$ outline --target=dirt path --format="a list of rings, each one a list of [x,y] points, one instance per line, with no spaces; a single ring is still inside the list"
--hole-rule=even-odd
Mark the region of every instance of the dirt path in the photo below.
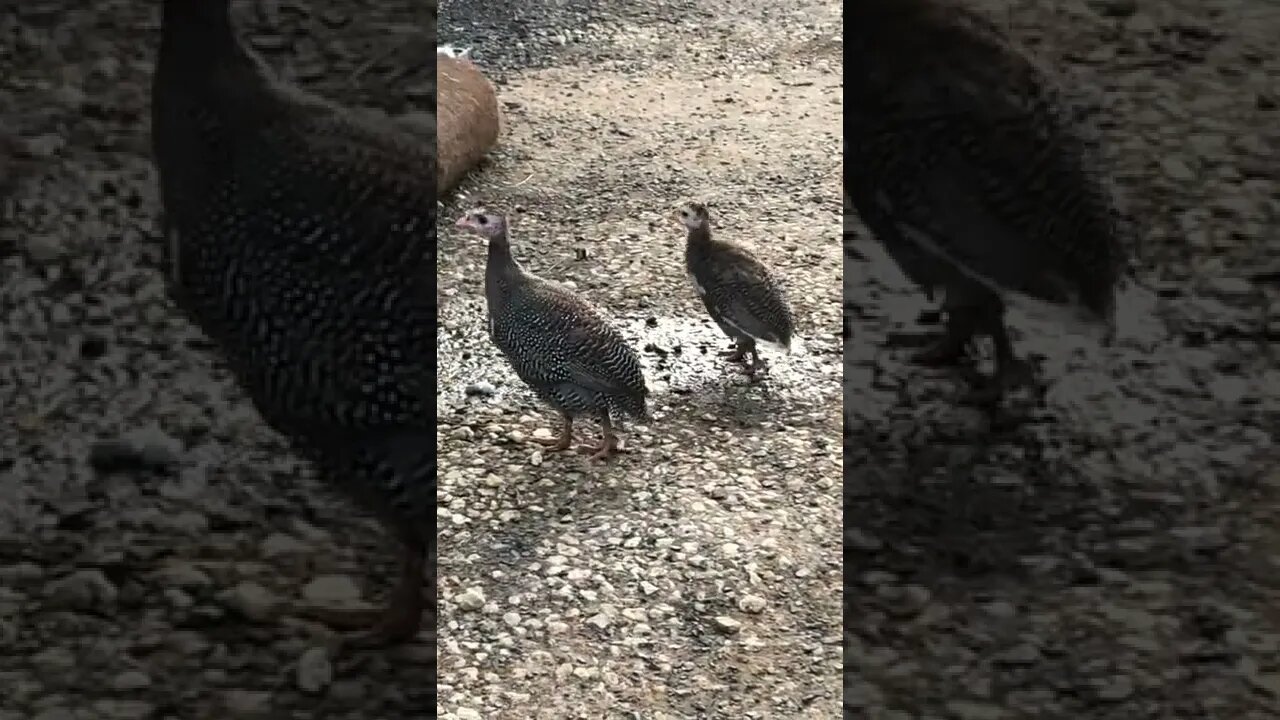
[[[718,16],[675,8],[670,23],[652,26],[618,17],[615,26],[530,69],[490,52],[509,117],[502,152],[447,208],[451,215],[480,203],[501,210],[523,209],[515,219],[514,250],[532,270],[571,283],[615,316],[642,352],[654,397],[655,421],[626,435],[632,452],[603,469],[574,456],[544,456],[523,438],[554,422],[500,360],[484,333],[483,246],[461,236],[442,239],[441,284],[447,294],[439,339],[442,385],[440,711],[443,717],[650,718],[833,717],[839,713],[839,374],[840,255],[833,229],[838,227],[840,105],[838,4],[808,2],[791,9],[786,32],[770,24],[769,8],[734,2]],[[683,271],[683,233],[673,219],[677,204],[693,198],[711,202],[719,232],[754,246],[786,278],[802,318],[803,348],[790,356],[771,354],[772,378],[753,387],[714,353],[727,346],[700,306]],[[482,64],[490,45],[475,49]]]

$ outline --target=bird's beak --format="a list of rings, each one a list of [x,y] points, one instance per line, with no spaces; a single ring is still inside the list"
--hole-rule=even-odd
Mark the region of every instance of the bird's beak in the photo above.
[[[472,227],[469,219],[466,215],[457,219],[455,223],[455,227],[464,229]]]

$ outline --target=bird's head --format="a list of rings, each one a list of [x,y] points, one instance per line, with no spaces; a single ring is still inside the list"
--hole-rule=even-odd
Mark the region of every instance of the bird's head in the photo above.
[[[466,214],[456,221],[455,227],[477,235],[487,241],[505,241],[507,236],[507,220],[502,214],[490,212],[483,210],[477,210]]]
[[[686,229],[690,231],[709,229],[710,218],[708,209],[704,204],[698,203],[688,203],[681,207],[678,214],[679,220]]]

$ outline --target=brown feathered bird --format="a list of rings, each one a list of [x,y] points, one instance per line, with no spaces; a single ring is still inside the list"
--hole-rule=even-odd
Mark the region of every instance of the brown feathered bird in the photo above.
[[[795,313],[785,290],[776,274],[745,247],[713,237],[709,210],[702,203],[691,203],[680,209],[680,221],[687,230],[685,258],[687,270],[708,313],[720,329],[735,342],[735,349],[725,354],[732,362],[744,362],[748,354],[752,362],[745,367],[753,377],[763,366],[757,347],[759,341],[790,350],[795,328]]]
[[[179,307],[210,336],[265,420],[315,463],[323,480],[359,506],[374,513],[404,546],[401,578],[385,613],[315,612],[320,619],[345,629],[373,625],[368,641],[403,640],[417,634],[424,611],[434,606],[434,592],[424,599],[423,573],[434,590],[435,522],[435,423],[434,264],[436,233],[434,148],[391,125],[343,109],[276,80],[261,61],[240,43],[232,28],[228,0],[164,0],[160,53],[153,82],[153,145],[160,178],[168,285]]]
[[[974,401],[992,401],[1029,376],[1029,370],[1014,354],[1005,325],[1006,302],[1030,301],[1033,309],[1058,308],[1060,318],[1112,327],[1117,287],[1125,269],[1126,233],[1089,143],[1051,76],[989,21],[955,0],[861,0],[846,7],[846,37],[850,43],[845,73],[846,193],[862,220],[910,279],[928,291],[945,292],[946,330],[939,343],[914,356],[921,363],[944,364],[963,359],[974,334],[988,334],[994,341],[997,369],[990,385],[969,396]]]

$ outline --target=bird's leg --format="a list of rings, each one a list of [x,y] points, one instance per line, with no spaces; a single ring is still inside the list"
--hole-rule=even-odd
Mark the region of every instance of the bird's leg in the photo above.
[[[606,412],[601,415],[602,435],[602,444],[591,449],[595,451],[590,455],[590,460],[606,460],[613,455],[617,448],[617,437],[613,429],[608,413]]]
[[[1017,357],[1014,351],[1003,318],[1003,308],[996,308],[985,314],[983,325],[986,332],[992,337],[995,353],[995,372],[981,387],[976,388],[966,395],[964,399],[968,404],[981,405],[988,405],[998,402],[1009,391],[1030,383],[1034,381],[1034,370],[1030,363]]]
[[[914,363],[932,367],[938,367],[957,364],[968,356],[969,344],[978,326],[978,316],[973,308],[958,306],[946,308],[947,318],[942,337],[934,344],[911,355],[911,359]]]
[[[719,353],[720,356],[726,358],[731,362],[742,362],[751,348],[750,343],[741,340],[735,339],[735,349]]]
[[[760,375],[767,371],[767,366],[761,357],[759,356],[756,344],[752,342],[748,351],[751,358],[751,363],[746,367],[746,371],[749,377],[752,381],[758,380]]]
[[[365,631],[345,640],[354,647],[378,647],[402,643],[411,640],[419,631],[425,604],[422,587],[422,575],[426,566],[425,550],[417,543],[407,546],[404,554],[400,579],[390,596],[388,605],[383,609],[355,609],[315,608],[303,610],[302,615],[339,631]]]
[[[561,433],[558,438],[534,438],[535,442],[548,447],[552,451],[563,451],[568,449],[572,443],[572,433],[573,419],[568,415],[562,415],[563,421]]]

